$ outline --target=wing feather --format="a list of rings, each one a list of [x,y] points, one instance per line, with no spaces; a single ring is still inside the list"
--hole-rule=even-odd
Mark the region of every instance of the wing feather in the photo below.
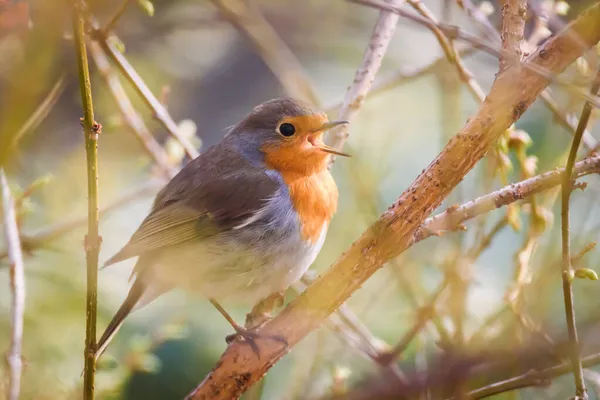
[[[190,163],[158,194],[152,211],[133,235],[127,245],[107,262],[105,266],[136,256],[188,241],[201,239],[238,226],[249,219],[264,206],[266,200],[273,196],[280,184],[266,173],[264,169],[254,166],[238,154],[223,148],[221,154],[229,151],[226,164],[214,159],[214,150],[210,150]]]

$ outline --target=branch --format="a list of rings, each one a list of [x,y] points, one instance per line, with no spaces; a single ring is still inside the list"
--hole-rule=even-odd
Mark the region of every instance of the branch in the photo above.
[[[101,239],[98,233],[99,214],[98,209],[98,161],[97,157],[98,137],[102,127],[94,119],[93,105],[87,53],[85,39],[85,23],[83,15],[84,6],[84,0],[74,0],[73,26],[78,65],[79,83],[84,114],[82,119],[86,150],[88,187],[88,232],[85,238],[85,246],[87,270],[86,325],[84,380],[84,400],[92,400],[94,396],[94,388],[96,361],[94,356],[96,347],[97,291],[98,262]]]
[[[458,5],[465,10],[467,14],[478,22],[485,30],[485,35],[490,41],[495,42],[500,41],[500,34],[483,13],[469,0],[457,0]],[[566,115],[561,111],[559,106],[553,97],[549,88],[542,92],[540,96],[548,109],[552,112],[560,124],[574,136],[578,122],[574,117]],[[590,133],[586,130],[583,136],[584,145],[590,150],[595,150],[597,146],[597,142]]]
[[[46,117],[50,111],[54,106],[60,97],[64,90],[65,84],[65,75],[61,75],[49,92],[26,121],[17,132],[13,138],[11,147],[14,148],[20,139],[37,128]]]
[[[571,364],[573,369],[576,388],[576,400],[588,398],[583,375],[583,370],[580,355],[579,342],[577,330],[572,286],[573,274],[571,263],[569,222],[569,200],[573,189],[572,178],[572,173],[578,150],[592,111],[592,105],[587,101],[584,105],[577,129],[573,139],[563,179],[562,186],[561,218],[562,258],[563,262],[562,271],[563,292],[570,346],[570,354]],[[591,89],[591,93],[594,97],[600,88],[600,69],[599,69],[594,83]]]
[[[284,349],[279,342],[268,340],[258,340],[261,357],[257,358],[249,346],[240,341],[233,342],[224,353],[217,365],[188,399],[231,399],[239,396],[266,373],[289,349],[322,324],[330,314],[347,300],[372,275],[385,263],[408,248],[418,227],[485,154],[505,130],[523,114],[549,82],[530,69],[509,67],[497,77],[486,100],[476,114],[400,197],[339,259],[300,296],[290,303],[277,317],[265,324],[261,331],[267,337],[275,335],[286,339],[289,347]],[[572,34],[577,35],[589,48],[600,40],[600,2],[584,12],[562,32],[548,41],[526,60],[524,64],[540,66],[556,74],[561,72],[587,49],[573,44]]]
[[[449,63],[454,65],[458,73],[460,80],[466,84],[468,89],[474,97],[476,101],[483,102],[485,97],[484,91],[474,78],[473,74],[468,70],[456,50],[455,46],[446,33],[439,28],[439,23],[435,17],[421,1],[417,0],[409,0],[408,3],[428,22],[424,25],[430,29],[435,36]]]
[[[365,356],[374,361],[379,363],[380,358],[383,351],[387,351],[389,345],[380,339],[375,337],[369,330],[352,311],[347,305],[342,305],[326,322],[330,329],[339,334],[340,338],[352,347],[357,349]],[[316,274],[310,270],[305,273],[301,279],[292,286],[295,291],[300,295],[316,278]]]
[[[395,13],[427,27],[432,30],[436,28],[446,36],[453,39],[460,39],[484,51],[497,57],[506,54],[505,50],[482,40],[476,36],[463,30],[457,26],[443,23],[435,22],[428,18],[407,11],[400,7],[392,5],[376,0],[348,0],[348,1]],[[563,86],[574,94],[583,99],[590,101],[595,107],[600,108],[600,100],[586,92],[582,91],[580,88],[569,81],[559,77],[551,71],[538,64],[524,63],[522,67],[529,69],[553,83],[559,84]],[[584,41],[580,41],[575,37],[568,38],[570,45],[577,47],[582,51],[586,46]]]
[[[564,168],[560,169],[556,169],[508,186],[470,201],[458,207],[450,207],[445,211],[433,217],[428,218],[417,231],[414,236],[414,244],[431,236],[438,236],[447,231],[461,230],[462,223],[498,208],[526,198],[554,187],[560,185],[564,176]],[[572,180],[588,174],[600,172],[600,156],[593,156],[575,164],[572,173]]]
[[[136,71],[118,49],[107,38],[106,34],[101,30],[96,22],[92,21],[93,28],[92,37],[99,44],[106,54],[118,68],[121,72],[123,76],[127,79],[144,102],[152,111],[155,117],[165,128],[170,135],[175,138],[184,149],[190,159],[194,159],[199,155],[198,151],[189,140],[180,133],[177,125],[167,110],[154,95]]]
[[[318,105],[318,98],[310,79],[296,56],[255,6],[246,1],[238,0],[211,0],[213,4],[242,35],[246,37],[289,95]]]
[[[22,369],[22,359],[21,354],[22,348],[23,326],[23,317],[25,309],[25,284],[24,267],[16,216],[14,200],[11,195],[7,180],[3,170],[0,168],[0,185],[2,193],[2,197],[4,228],[4,235],[7,246],[10,265],[10,283],[12,300],[11,315],[11,340],[9,349],[7,353],[6,358],[9,369],[9,381],[7,397],[8,400],[18,400],[19,398]]]
[[[90,44],[90,52],[100,73],[104,79],[114,99],[118,106],[125,123],[138,139],[146,151],[150,156],[158,165],[166,177],[173,177],[176,172],[170,162],[167,154],[160,144],[152,135],[150,131],[139,114],[135,109],[121,83],[118,77],[111,68],[106,55],[96,41]],[[128,4],[127,0],[124,4]]]
[[[502,10],[502,34],[501,32],[502,48],[506,51],[500,58],[500,73],[510,66],[520,64],[522,55],[521,44],[523,39],[525,24],[525,20],[527,9],[527,4],[525,0],[504,0]]]
[[[437,58],[430,63],[424,66],[414,68],[401,68],[399,72],[397,72],[388,78],[374,83],[366,98],[371,98],[371,97],[388,91],[398,86],[434,72],[446,66],[447,62],[445,55],[444,55]],[[323,108],[327,113],[331,113],[341,108],[343,104],[343,100],[328,105]],[[464,57],[472,55],[476,52],[474,47],[463,47],[457,51],[460,56]]]
[[[121,4],[114,15],[111,18],[104,28],[104,32],[108,35],[113,31],[116,25],[121,18],[125,12],[129,4],[130,0],[122,0]]]
[[[31,235],[21,235],[22,248],[27,252],[43,246],[47,243],[60,237],[86,224],[88,220],[87,215],[73,217],[47,227]],[[100,207],[99,214],[102,217],[107,213],[119,207],[129,203],[141,197],[145,196],[154,195],[164,183],[163,181],[153,180],[132,191],[127,193],[101,208]],[[0,251],[0,261],[8,256],[7,251]]]
[[[567,362],[559,365],[548,368],[538,371],[531,371],[512,378],[494,383],[471,391],[466,394],[466,398],[480,399],[522,388],[537,386],[545,384],[550,379],[555,378],[565,374],[571,373],[572,367]],[[582,358],[582,365],[587,368],[597,365],[600,361],[600,354],[595,354]]]
[[[337,119],[341,120],[352,121],[362,105],[373,83],[389,44],[394,34],[399,17],[396,13],[382,10],[379,15],[374,27],[372,35],[367,48],[363,57],[361,66],[357,70],[353,83],[348,89],[341,107],[338,113]],[[348,125],[341,125],[330,131],[328,140],[330,145],[341,150],[345,142],[349,136]],[[396,3],[400,4],[400,0],[387,0],[392,4]],[[331,163],[335,159],[331,157]]]

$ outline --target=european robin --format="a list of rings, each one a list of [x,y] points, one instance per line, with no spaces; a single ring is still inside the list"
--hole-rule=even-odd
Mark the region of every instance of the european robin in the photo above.
[[[97,357],[104,351],[109,341],[131,311],[144,305],[166,292],[178,287],[208,298],[230,323],[236,332],[232,337],[241,336],[256,348],[252,338],[257,337],[256,329],[246,329],[236,323],[218,303],[224,300],[241,300],[254,303],[286,289],[303,275],[315,259],[323,244],[329,224],[337,208],[338,189],[327,167],[330,154],[348,156],[322,143],[322,138],[325,131],[346,121],[329,122],[325,114],[311,106],[288,98],[281,98],[268,101],[256,107],[240,122],[232,128],[222,141],[187,164],[157,195],[150,213],[125,246],[104,265],[107,266],[129,258],[139,256],[132,274],[135,279],[127,297],[106,329],[98,344]]]

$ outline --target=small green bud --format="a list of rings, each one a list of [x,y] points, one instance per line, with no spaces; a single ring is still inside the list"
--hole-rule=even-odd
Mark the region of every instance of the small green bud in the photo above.
[[[598,280],[599,279],[597,274],[594,270],[587,268],[577,268],[574,272],[575,277],[582,279]]]
[[[138,0],[138,3],[142,9],[146,12],[147,15],[151,17],[154,16],[154,6],[152,2],[148,0]]]
[[[528,133],[523,130],[515,129],[510,132],[508,139],[508,147],[517,149],[520,148],[528,148],[532,144],[532,140]]]

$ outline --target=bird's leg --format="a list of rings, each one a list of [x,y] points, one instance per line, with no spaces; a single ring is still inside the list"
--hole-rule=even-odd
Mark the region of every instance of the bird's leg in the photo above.
[[[239,337],[243,338],[250,346],[255,354],[260,358],[260,353],[258,345],[256,343],[256,339],[261,338],[268,338],[283,343],[287,349],[288,344],[285,338],[275,335],[262,335],[257,331],[258,327],[247,329],[239,325],[215,299],[209,299],[210,302],[229,323],[236,332],[235,334],[226,336],[226,342],[229,344]]]
[[[272,318],[271,313],[275,308],[282,306],[285,298],[283,290],[279,292],[276,292],[263,299],[254,306],[250,313],[246,315],[245,327],[248,329],[254,329],[260,327]]]

